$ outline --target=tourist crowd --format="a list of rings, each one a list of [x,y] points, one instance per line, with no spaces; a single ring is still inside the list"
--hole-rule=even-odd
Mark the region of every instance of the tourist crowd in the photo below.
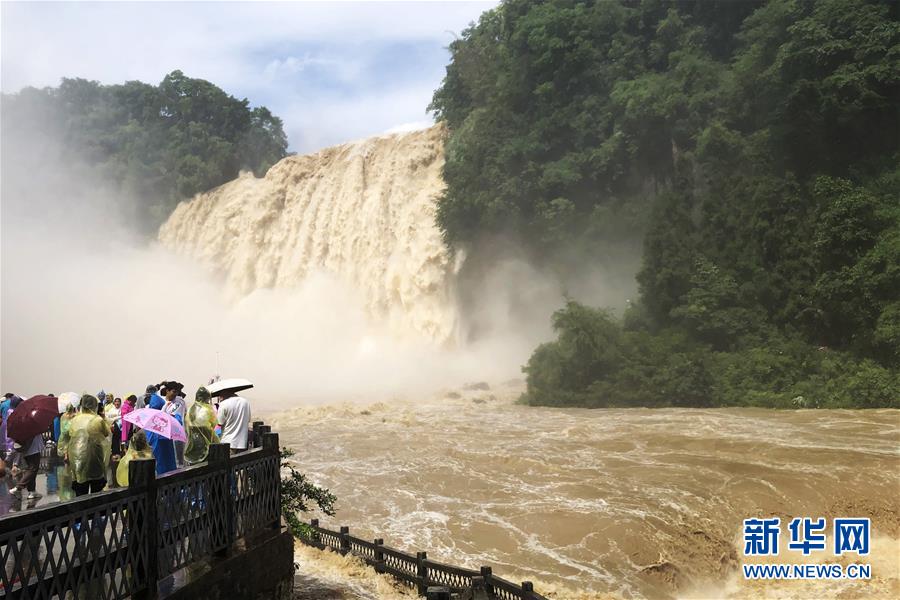
[[[64,465],[73,495],[78,496],[104,490],[111,465],[118,463],[113,475],[119,485],[127,485],[128,463],[137,458],[155,458],[157,475],[172,471],[182,466],[206,461],[210,443],[229,443],[233,453],[248,449],[250,414],[249,401],[231,391],[222,391],[213,398],[205,386],[197,389],[193,403],[187,404],[182,383],[164,380],[161,384],[148,385],[142,395],[129,394],[123,399],[101,390],[96,396],[88,394],[64,394],[59,400],[59,411],[48,433]],[[12,478],[9,493],[19,499],[27,491],[27,499],[32,500],[42,497],[36,490],[36,480],[45,443],[43,435],[15,440],[7,435],[7,423],[24,399],[8,392],[0,403],[0,479]],[[173,435],[145,424],[143,430],[133,423],[138,413],[126,419],[128,414],[143,409],[163,413],[183,426],[186,441],[172,440]]]

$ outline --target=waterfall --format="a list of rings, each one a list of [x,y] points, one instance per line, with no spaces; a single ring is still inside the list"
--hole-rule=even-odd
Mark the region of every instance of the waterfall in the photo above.
[[[313,154],[287,157],[269,169],[262,179],[245,172],[237,179],[180,204],[159,231],[159,242],[177,253],[189,256],[224,277],[229,294],[240,297],[260,288],[289,288],[299,285],[310,273],[322,271],[333,274],[359,292],[369,316],[390,326],[391,332],[401,336],[418,333],[442,344],[455,339],[458,317],[452,285],[458,265],[443,243],[435,221],[436,201],[444,186],[442,177],[444,128],[436,126],[426,130],[376,137],[328,148]]]

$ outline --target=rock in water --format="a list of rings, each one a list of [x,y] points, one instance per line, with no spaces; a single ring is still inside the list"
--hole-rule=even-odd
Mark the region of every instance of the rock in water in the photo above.
[[[413,330],[441,343],[451,340],[457,331],[457,310],[453,295],[453,278],[459,266],[442,242],[435,220],[437,198],[445,186],[442,179],[444,127],[436,126],[426,130],[371,138],[330,148],[314,154],[287,157],[272,167],[262,179],[246,172],[237,179],[180,204],[159,231],[159,241],[168,248],[194,258],[225,277],[230,292],[240,297],[260,288],[289,288],[297,285],[317,269],[334,274],[360,292],[370,316],[389,323],[394,332],[403,335]]]

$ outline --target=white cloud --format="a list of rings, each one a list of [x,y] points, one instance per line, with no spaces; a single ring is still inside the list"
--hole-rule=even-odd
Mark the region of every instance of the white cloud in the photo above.
[[[322,96],[304,96],[296,98],[293,103],[280,109],[286,122],[291,124],[289,133],[297,150],[303,152],[384,133],[398,125],[413,122],[428,124],[433,123],[425,111],[434,91],[427,85],[393,89],[387,93],[366,91],[358,95],[343,97],[326,95]]]
[[[119,3],[3,3],[0,7],[2,18],[0,89],[11,93],[25,86],[57,85],[61,77],[83,77],[111,84],[135,79],[155,83],[173,69],[212,81],[230,93],[267,106],[284,119],[293,150],[313,150],[312,140],[342,141],[339,132],[351,139],[409,122],[427,120],[425,108],[443,73],[442,67],[423,71],[420,80],[400,89],[377,93],[373,85],[336,98],[334,90],[318,86],[326,78],[339,84],[354,84],[368,70],[373,51],[400,43],[425,44],[435,48],[445,47],[460,31],[496,2]],[[297,78],[313,71],[320,76],[307,89],[297,90]],[[326,48],[296,52],[298,46]],[[302,111],[299,94],[308,111]],[[400,102],[395,106],[383,96]]]
[[[270,85],[277,84],[280,78],[299,74],[311,70],[326,70],[331,77],[340,82],[349,83],[359,77],[365,67],[363,59],[356,59],[314,55],[309,52],[300,57],[294,56],[288,56],[284,58],[275,58],[266,65],[262,73]]]

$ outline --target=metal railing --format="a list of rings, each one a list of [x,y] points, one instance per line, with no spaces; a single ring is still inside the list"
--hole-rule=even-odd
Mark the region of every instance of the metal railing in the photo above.
[[[305,544],[321,549],[330,549],[343,555],[351,554],[360,558],[378,572],[390,574],[403,584],[416,589],[419,594],[424,596],[428,587],[433,586],[445,587],[455,594],[474,588],[484,588],[489,597],[501,600],[547,600],[544,596],[534,592],[532,583],[527,581],[517,584],[494,575],[490,567],[484,566],[477,570],[461,568],[428,559],[426,552],[418,552],[414,555],[384,545],[383,539],[365,540],[350,535],[348,527],[343,526],[337,531],[321,527],[317,519],[312,519],[298,538]]]
[[[154,460],[133,460],[129,465],[129,486],[0,517],[0,596],[17,599],[67,597],[99,599],[155,596],[158,580],[202,558],[225,554],[236,540],[258,530],[280,527],[280,455],[277,435],[261,422],[253,423],[252,449],[232,456],[228,444],[212,444],[207,462],[156,477]]]

